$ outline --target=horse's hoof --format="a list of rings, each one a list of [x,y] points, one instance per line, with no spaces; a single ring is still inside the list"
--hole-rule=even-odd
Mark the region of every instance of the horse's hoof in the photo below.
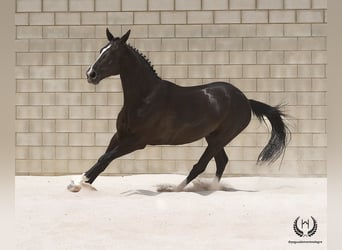
[[[72,180],[71,182],[67,187],[67,189],[71,192],[79,192],[81,189],[81,185],[74,184],[76,183]]]

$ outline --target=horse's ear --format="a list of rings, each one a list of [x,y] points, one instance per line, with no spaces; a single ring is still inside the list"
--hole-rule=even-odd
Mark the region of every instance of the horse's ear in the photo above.
[[[107,38],[109,41],[113,41],[114,39],[114,37],[111,33],[108,28],[106,28],[106,32]]]
[[[125,35],[124,35],[120,38],[120,42],[122,43],[126,43],[129,37],[130,33],[131,30],[128,30]]]

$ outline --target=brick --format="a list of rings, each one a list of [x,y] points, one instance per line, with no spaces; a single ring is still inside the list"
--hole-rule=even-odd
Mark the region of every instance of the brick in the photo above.
[[[328,29],[327,24],[311,24],[312,28],[312,36],[328,36]]]
[[[229,62],[229,52],[224,52],[218,51],[220,52],[214,51],[210,52],[203,52],[203,57],[202,55],[203,60],[202,64],[228,64]]]
[[[188,49],[188,43],[187,39],[169,38],[165,38],[167,39],[162,39],[162,51],[184,51]]]
[[[81,93],[56,93],[56,104],[59,105],[81,105]]]
[[[230,52],[230,64],[256,64],[256,52],[251,52],[245,51],[233,52],[234,51]]]
[[[312,51],[312,64],[326,64],[328,63],[327,52],[328,51]]]
[[[188,71],[186,66],[162,66],[162,77],[165,78],[187,78],[188,74],[187,76]]]
[[[174,0],[148,0],[149,11],[150,10],[154,11],[157,10],[174,10]]]
[[[56,147],[56,159],[65,159],[69,160],[74,159],[81,159],[82,156],[81,151],[81,147],[72,147],[64,146],[66,147],[61,146],[57,146],[59,147]],[[70,171],[69,169],[68,173]]]
[[[257,79],[257,91],[273,92],[277,92],[284,91],[284,80],[282,79]]]
[[[113,106],[97,106],[96,109],[96,119],[115,119],[120,111],[121,111],[121,107]]]
[[[325,65],[299,65],[298,68],[298,75],[299,77],[308,78],[324,78],[326,77],[325,70]]]
[[[44,26],[43,29],[43,38],[68,38],[69,32],[68,27],[66,26]]]
[[[42,1],[40,0],[17,0],[16,4],[17,12],[40,12],[42,9]]]
[[[177,52],[176,55],[176,64],[186,64],[184,65],[193,64],[201,64],[202,59],[201,61],[202,56],[201,52]]]
[[[268,21],[268,12],[266,11],[259,10],[257,11],[242,11],[242,23],[267,23]]]
[[[214,1],[210,0],[203,0],[202,3],[202,9],[205,10],[221,10],[228,9],[228,1],[226,0],[218,0]]]
[[[284,62],[284,53],[281,51],[258,51],[257,54],[257,64],[283,64]]]
[[[68,0],[57,0],[59,1],[51,0],[43,0],[43,11],[50,12],[55,12],[68,11]]]
[[[56,42],[56,47],[55,51],[58,52],[66,52],[77,51],[81,51],[81,40],[79,39],[57,39]]]
[[[284,28],[285,32],[285,36],[310,36],[311,34],[311,25],[309,24],[285,24]]]
[[[82,132],[109,132],[108,129],[108,121],[106,120],[83,120],[82,123]]]
[[[69,65],[90,65],[93,61],[94,63],[95,58],[95,54],[92,52],[72,52],[70,53],[69,54]]]
[[[328,86],[327,79],[321,79],[317,78],[319,79],[312,79],[312,91],[326,91],[328,90]]]
[[[28,93],[16,93],[15,101],[16,105],[28,105],[29,103],[29,97]]]
[[[128,32],[126,31],[131,30],[130,37],[130,39],[135,38],[148,38],[148,25],[127,25],[123,26],[122,27],[123,33]],[[130,42],[130,40],[127,41]]]
[[[189,77],[192,78],[214,78],[215,76],[215,66],[205,65],[198,65],[194,66],[189,66]]]
[[[121,9],[121,1],[119,0],[95,0],[95,10],[98,11],[120,11]]]
[[[29,66],[15,66],[15,78],[18,79],[27,79],[29,76]]]
[[[18,26],[23,25],[27,25],[29,24],[29,20],[28,18],[29,14],[27,13],[16,13],[15,16],[15,25]]]
[[[315,9],[327,9],[327,0],[312,0],[312,8]]]
[[[272,10],[274,11],[269,11],[269,23],[295,23],[296,17],[296,12],[294,11],[289,10],[285,11],[281,10]]]
[[[68,63],[68,54],[66,53],[53,53],[49,52],[51,53],[43,53],[43,65],[67,65]]]
[[[77,132],[81,132],[82,128],[82,122],[79,120],[57,120],[56,123],[56,132],[64,132],[68,133]]]
[[[209,11],[190,11],[188,12],[187,13],[187,19],[189,24],[200,24],[209,23],[213,23],[213,12]]]
[[[46,146],[67,146],[68,144],[68,134],[66,133],[43,133],[43,145]],[[70,137],[72,135],[71,133]]]
[[[297,38],[271,38],[271,50],[296,50],[297,48]]]
[[[327,109],[328,107],[324,105],[320,106],[312,106],[312,118],[317,119],[327,119],[327,115],[328,109]]]
[[[325,50],[326,48],[326,38],[324,37],[310,37],[306,38],[298,38],[298,49],[301,50]]]
[[[181,0],[175,0],[175,9],[178,10],[200,10],[201,8],[201,0],[189,0],[185,1]]]
[[[46,106],[44,107],[43,108],[43,119],[67,119],[68,117],[68,108],[65,106]]]
[[[32,105],[54,105],[55,103],[55,94],[53,93],[30,93],[29,96],[29,104]]]
[[[68,90],[68,80],[66,79],[49,79],[47,80],[43,80],[43,92],[67,92]]]
[[[56,66],[56,78],[81,78],[81,67],[79,66]]]
[[[299,92],[298,94],[297,92],[298,104],[299,105],[324,105],[326,102],[326,93],[324,92]]]
[[[54,14],[52,13],[30,13],[29,19],[30,23],[30,25],[54,25]]]
[[[142,11],[147,10],[147,0],[142,0],[138,1],[134,0],[124,0],[126,1],[122,1],[122,10],[125,11]]]
[[[81,14],[79,13],[56,13],[55,15],[55,19],[56,25],[80,25],[81,21]],[[54,2],[56,2],[55,0]]]
[[[29,41],[29,50],[33,52],[47,52],[54,51],[55,49],[55,41],[52,39],[32,39],[30,40]]]
[[[107,93],[82,93],[82,105],[106,105],[107,103]]]
[[[161,47],[161,39],[136,39],[135,42],[135,46],[141,51],[160,51]]]
[[[270,46],[270,39],[268,38],[243,38],[243,49],[246,50],[269,50]]]
[[[228,23],[226,24],[235,23],[240,23],[241,21],[241,12],[239,11],[215,11],[214,16],[214,22],[217,23]]]
[[[295,65],[271,65],[271,77],[278,78],[296,78],[297,76],[297,66]]]
[[[202,36],[205,37],[228,37],[229,33],[229,27],[226,25],[214,24],[216,25],[203,25],[202,28]]]
[[[159,16],[159,12],[135,12],[134,15],[134,24],[159,24],[160,17]]]
[[[228,50],[226,51],[235,50],[242,50],[242,38],[217,38],[216,41],[216,50]]]
[[[303,133],[325,133],[326,131],[326,124],[325,120],[299,120],[298,123],[298,130]]]
[[[254,0],[230,0],[229,3],[230,3],[229,8],[232,9],[254,9],[256,8],[255,3],[256,5],[256,1]]]
[[[173,12],[161,12],[161,24],[185,24],[187,19],[186,12],[179,12],[175,11]]]
[[[210,51],[214,50],[215,46],[215,39],[213,38],[192,38],[190,39],[189,40],[189,50],[194,51]]]
[[[16,65],[41,65],[42,63],[42,53],[16,53]]]
[[[70,26],[69,29],[69,37],[72,38],[94,38],[95,36],[95,30],[94,26]]]
[[[37,132],[54,132],[55,130],[55,121],[53,120],[30,120],[29,125],[29,131],[34,133]]]
[[[176,25],[176,37],[201,37],[202,30],[201,29],[201,25]]]
[[[94,11],[94,0],[69,0],[69,11]]]
[[[91,13],[83,13],[81,14],[81,18],[82,24],[87,25],[97,25],[106,24],[107,22],[107,17],[106,13],[101,13],[103,12],[97,13],[98,12],[93,12]]]
[[[257,27],[257,36],[266,37],[276,37],[283,36],[284,34],[284,28],[283,24],[258,24]]]
[[[149,25],[148,34],[149,37],[153,38],[158,37],[158,38],[173,37],[175,36],[175,29],[173,25]]]
[[[47,79],[54,78],[55,76],[55,68],[52,66],[31,66],[29,72],[31,80],[32,79]]]
[[[243,77],[246,78],[264,78],[269,77],[270,73],[270,70],[268,65],[243,65]]]
[[[16,35],[17,39],[25,39],[38,38],[42,38],[42,27],[40,26],[18,26],[16,29]]]
[[[16,92],[41,92],[42,90],[42,80],[37,79],[33,80],[34,79],[31,79],[27,80],[17,80],[16,83]]]
[[[327,134],[314,134],[313,137],[313,145],[317,147],[326,147],[327,145]]]
[[[217,65],[216,68],[216,77],[221,78],[241,78],[242,76],[242,66],[240,65]]]
[[[16,172],[22,174],[24,174],[41,173],[42,169],[41,164],[41,160],[17,160],[15,161],[16,167]]]
[[[162,65],[175,64],[175,53],[173,52],[150,52],[149,55],[149,57],[152,63],[156,65]]]
[[[309,51],[288,51],[286,52],[285,53],[285,64],[310,64],[311,62],[311,52]]]
[[[105,148],[99,147],[82,147],[81,150],[81,159],[91,159],[95,160],[99,158],[98,157],[102,155],[105,150]]]
[[[29,132],[29,121],[27,120],[20,120],[16,119],[15,124],[15,129],[16,133],[21,132]]]
[[[38,146],[42,145],[42,134],[40,133],[17,133],[16,136],[16,145],[21,146]]]
[[[310,9],[311,5],[311,0],[299,0],[301,1],[295,0],[284,0],[284,8],[287,9]]]
[[[14,46],[15,52],[28,52],[29,50],[29,42],[26,38],[26,40],[15,40],[14,42]]]
[[[258,0],[257,3],[257,8],[260,9],[283,9],[283,0]]]
[[[42,117],[42,109],[41,107],[29,106],[18,106],[16,109],[16,118],[19,119],[41,119]]]
[[[256,25],[254,24],[233,24],[231,25],[230,26],[230,37],[254,37],[256,34]]]
[[[320,10],[301,10],[297,11],[297,22],[302,23],[322,23],[324,18],[324,12]]]
[[[285,91],[298,91],[296,92],[305,91],[311,91],[311,80],[309,79],[286,79],[285,82]]]

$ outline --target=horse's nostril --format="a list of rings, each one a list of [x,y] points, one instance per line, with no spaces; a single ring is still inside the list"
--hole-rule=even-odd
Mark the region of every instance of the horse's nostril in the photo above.
[[[92,79],[96,78],[97,75],[95,71],[92,71],[89,75],[90,78]]]

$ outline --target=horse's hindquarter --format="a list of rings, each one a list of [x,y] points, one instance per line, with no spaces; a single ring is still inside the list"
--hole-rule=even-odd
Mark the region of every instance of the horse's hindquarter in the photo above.
[[[231,85],[224,83],[214,83],[205,85],[192,87],[180,87],[176,86],[170,87],[167,100],[166,101],[165,110],[161,117],[159,124],[155,128],[156,133],[162,133],[162,143],[158,142],[158,144],[185,144],[199,139],[205,137],[218,129],[227,118],[232,110],[232,100],[241,99],[242,101],[247,100],[243,94],[240,98],[235,92],[237,89]]]

